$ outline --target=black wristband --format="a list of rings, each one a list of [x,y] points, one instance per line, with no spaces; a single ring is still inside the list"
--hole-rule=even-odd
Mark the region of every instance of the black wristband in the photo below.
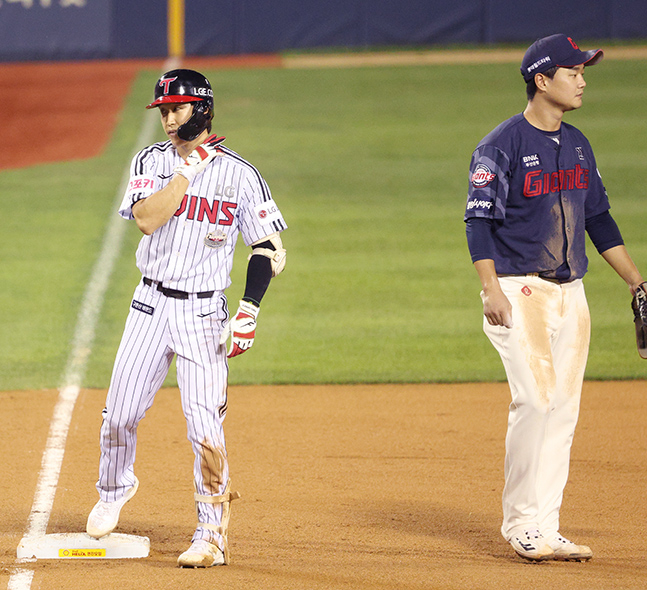
[[[248,265],[245,291],[242,299],[250,302],[260,307],[260,303],[268,287],[272,277],[271,261],[267,257],[260,255],[253,255],[250,259]]]

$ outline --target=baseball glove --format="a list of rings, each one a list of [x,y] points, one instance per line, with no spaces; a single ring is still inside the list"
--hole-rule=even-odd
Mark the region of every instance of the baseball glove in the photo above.
[[[643,282],[637,289],[632,299],[632,309],[634,314],[634,318],[636,337],[636,341],[639,354],[643,359],[647,359],[647,282]]]

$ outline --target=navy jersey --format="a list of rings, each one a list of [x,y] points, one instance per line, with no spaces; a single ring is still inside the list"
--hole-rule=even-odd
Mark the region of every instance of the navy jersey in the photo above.
[[[529,124],[522,114],[517,114],[498,126],[481,141],[472,155],[469,187],[465,218],[485,218],[491,220],[495,251],[494,262],[498,274],[522,274],[538,272],[543,277],[568,281],[584,277],[588,263],[585,251],[585,220],[609,210],[608,200],[589,142],[580,131],[571,125],[562,122],[558,141]]]

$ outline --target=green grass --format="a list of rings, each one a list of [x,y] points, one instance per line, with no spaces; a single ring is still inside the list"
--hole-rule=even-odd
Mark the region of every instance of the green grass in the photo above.
[[[463,220],[469,159],[475,144],[499,122],[525,107],[524,90],[516,65],[431,66],[329,70],[252,70],[207,72],[216,92],[215,131],[227,136],[227,145],[254,163],[264,174],[289,226],[283,237],[289,254],[286,272],[274,280],[263,302],[254,349],[231,362],[231,383],[413,382],[504,380],[500,360],[481,331],[480,286],[467,252]],[[50,387],[59,385],[85,285],[98,251],[122,172],[131,158],[142,112],[159,72],[141,73],[108,150],[98,159],[0,173],[4,210],[0,240],[2,254],[0,389]],[[612,203],[612,211],[639,266],[647,274],[646,208],[642,186],[645,152],[647,73],[643,62],[611,62],[587,70],[585,106],[565,119],[580,127],[592,142]],[[590,246],[591,265],[586,284],[593,320],[593,336],[587,378],[645,378],[647,368],[635,351],[628,292],[622,282]],[[87,386],[106,387],[132,293],[139,277],[133,261],[139,233],[131,225],[101,315],[86,380]],[[232,309],[243,292],[246,251],[240,246],[228,295]]]

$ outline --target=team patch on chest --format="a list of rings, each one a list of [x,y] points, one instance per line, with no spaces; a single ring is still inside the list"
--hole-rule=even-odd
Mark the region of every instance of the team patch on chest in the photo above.
[[[205,236],[204,241],[205,246],[215,249],[219,249],[225,245],[227,241],[227,235],[221,230],[216,230],[211,232],[210,232]]]
[[[522,156],[521,161],[522,167],[525,169],[533,168],[541,166],[541,162],[539,154],[531,154]]]

